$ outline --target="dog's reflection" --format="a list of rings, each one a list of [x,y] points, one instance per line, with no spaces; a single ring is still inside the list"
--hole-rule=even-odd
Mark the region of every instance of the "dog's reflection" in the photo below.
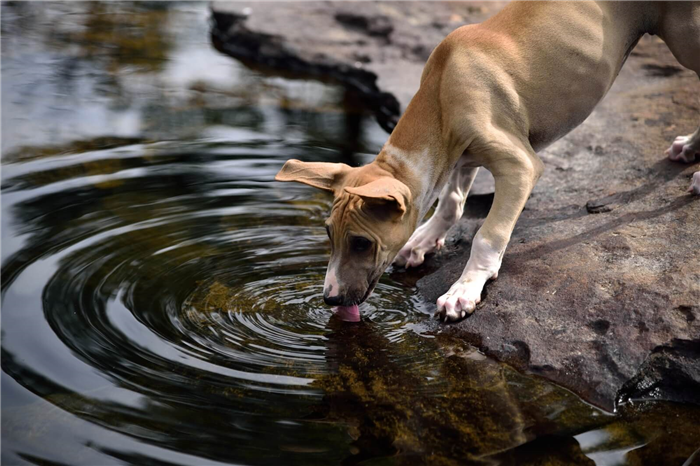
[[[352,439],[351,453],[342,464],[356,464],[369,459],[396,455],[396,461],[413,464],[424,462],[446,464],[469,463],[490,464],[483,455],[512,448],[527,441],[524,431],[523,417],[509,390],[501,365],[484,358],[455,341],[441,337],[429,339],[416,335],[405,335],[402,342],[392,342],[380,333],[377,324],[364,320],[354,323],[346,322],[334,315],[327,325],[331,331],[326,342],[329,374],[317,380],[316,384],[325,391],[325,419],[346,423]]]

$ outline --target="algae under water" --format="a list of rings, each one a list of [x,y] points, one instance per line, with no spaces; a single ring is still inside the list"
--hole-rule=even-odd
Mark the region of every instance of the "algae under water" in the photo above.
[[[2,4],[2,464],[543,464],[683,464],[700,445],[699,408],[663,403],[628,405],[614,415],[591,406],[569,392],[536,377],[521,374],[447,335],[426,332],[429,315],[406,273],[385,274],[370,300],[361,307],[361,323],[342,322],[323,304],[322,287],[329,247],[322,223],[333,199],[308,187],[271,182],[286,158],[367,163],[386,137],[374,122],[343,107],[343,91],[330,85],[263,76],[216,52],[209,44],[206,3],[115,2],[15,3]]]

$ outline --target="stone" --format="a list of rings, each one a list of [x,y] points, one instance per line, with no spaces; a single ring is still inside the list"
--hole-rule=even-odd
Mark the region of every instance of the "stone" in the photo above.
[[[335,15],[335,19],[342,24],[348,27],[360,30],[370,36],[377,37],[382,37],[388,40],[389,36],[394,28],[389,18],[383,15],[375,16],[368,16],[364,14],[358,14],[350,12],[340,12]]]
[[[700,405],[700,340],[689,340],[673,339],[669,345],[660,346],[654,349],[638,370],[635,376],[626,382],[621,388],[617,395],[617,403],[656,400],[669,400]],[[700,314],[700,309],[696,308],[691,315]]]

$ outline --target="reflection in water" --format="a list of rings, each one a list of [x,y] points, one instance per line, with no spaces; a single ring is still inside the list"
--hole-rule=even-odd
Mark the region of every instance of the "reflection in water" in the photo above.
[[[140,141],[189,140],[197,138],[235,138],[241,135],[250,136],[250,131],[291,140],[318,140],[354,150],[366,149],[356,115],[342,113],[342,108],[354,105],[343,98],[343,90],[310,81],[292,81],[271,77],[263,78],[216,51],[209,45],[208,8],[202,3],[126,2],[44,2],[40,5],[24,2],[2,3],[2,149],[4,162],[98,149]],[[370,131],[385,137],[374,124]]]
[[[335,331],[328,336],[327,353],[334,366],[331,374],[321,377],[315,384],[324,389],[329,407],[328,418],[340,420],[349,425],[356,455],[344,462],[355,464],[372,457],[400,454],[408,464],[423,459],[448,465],[455,460],[478,462],[484,456],[522,444],[527,440],[525,419],[509,387],[504,368],[456,342],[428,340],[416,334],[408,334],[399,342],[391,342],[372,325],[365,323],[351,325],[330,321]],[[573,409],[583,408],[582,414],[589,416],[596,411],[572,399]],[[564,407],[569,402],[563,397],[559,400]]]
[[[618,464],[661,464],[671,456],[681,465],[700,445],[697,408],[659,403],[630,407],[614,417],[586,404],[567,391],[511,369],[442,334],[426,334],[422,323],[428,318],[405,273],[383,277],[357,323],[342,322],[323,305],[321,286],[329,249],[322,222],[333,200],[326,194],[306,187],[270,182],[286,158],[364,163],[385,137],[363,116],[346,117],[347,96],[335,88],[256,75],[209,49],[205,4],[118,3],[3,4],[3,145],[2,200],[2,461],[7,464],[374,464]],[[119,122],[126,113],[137,123],[124,132]],[[190,58],[200,66],[186,67]]]

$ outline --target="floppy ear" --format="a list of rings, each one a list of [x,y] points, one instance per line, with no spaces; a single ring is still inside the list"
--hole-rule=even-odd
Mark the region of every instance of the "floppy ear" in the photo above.
[[[391,177],[381,177],[365,185],[357,187],[346,187],[345,191],[352,194],[358,195],[368,202],[386,202],[391,203],[402,216],[406,211],[406,205],[411,202],[411,193],[408,187],[403,183]]]
[[[342,177],[352,168],[346,164],[338,163],[312,162],[304,162],[294,159],[290,159],[285,164],[278,174],[274,177],[276,181],[294,181],[306,184],[310,186],[329,191],[334,191]]]

